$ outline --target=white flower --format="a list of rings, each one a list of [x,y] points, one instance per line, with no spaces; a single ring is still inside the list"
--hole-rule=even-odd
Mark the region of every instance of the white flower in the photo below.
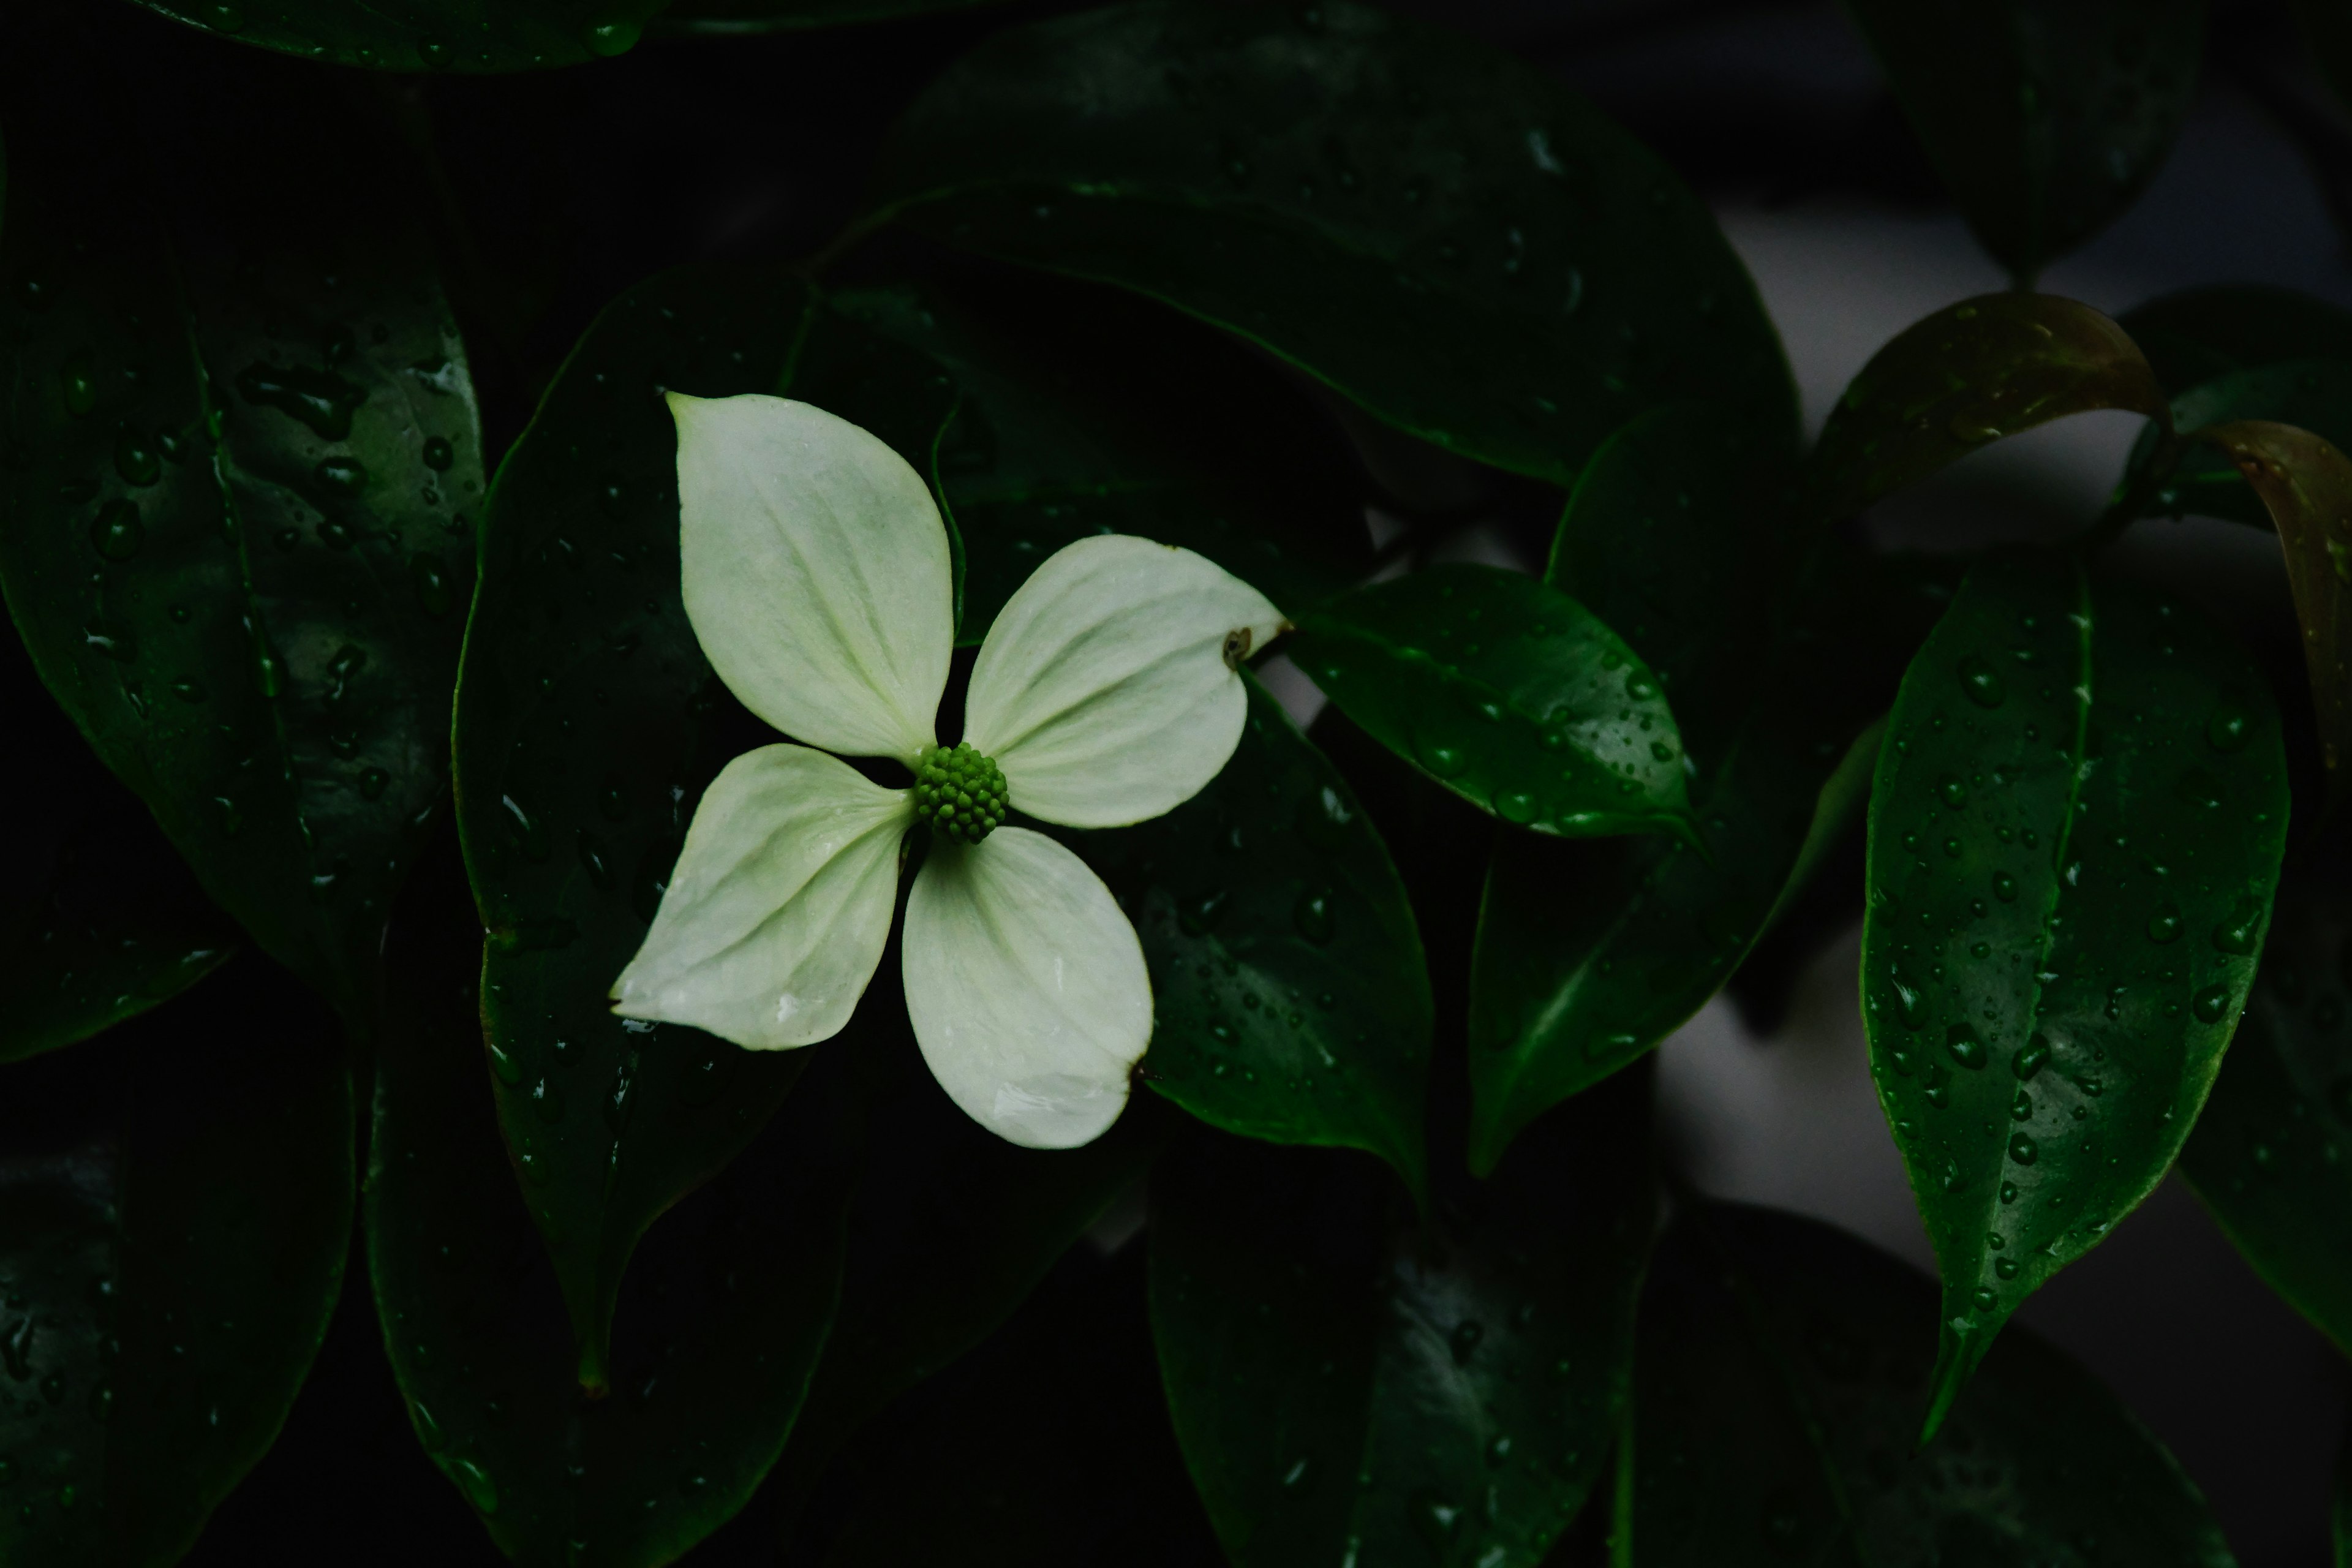
[[[1091,536],[1049,557],[1004,605],[978,652],[967,694],[963,747],[941,752],[933,731],[953,640],[950,542],[927,487],[892,449],[860,428],[807,405],[762,395],[709,400],[670,395],[678,426],[684,604],[704,654],[748,710],[804,744],[770,744],[732,760],[706,792],[647,938],[612,989],[616,1014],[696,1026],[752,1049],[809,1046],[840,1032],[872,978],[888,937],[904,835],[923,816],[945,812],[908,898],[901,949],[908,1008],[926,1061],[942,1087],[972,1118],[1017,1144],[1068,1148],[1095,1139],[1117,1119],[1152,1029],[1152,1000],[1139,939],[1108,890],[1076,856],[1047,836],[996,824],[1003,792],[1028,816],[1078,828],[1127,825],[1161,815],[1195,795],[1224,766],[1240,740],[1247,700],[1234,666],[1286,625],[1265,597],[1196,553],[1128,536]],[[917,772],[918,788],[885,789],[828,752],[896,759]]]

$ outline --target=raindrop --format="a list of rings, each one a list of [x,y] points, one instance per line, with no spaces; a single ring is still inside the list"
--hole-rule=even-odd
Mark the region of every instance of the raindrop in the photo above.
[[[1423,1489],[1413,1492],[1408,1501],[1408,1515],[1418,1531],[1441,1552],[1447,1549],[1459,1529],[1463,1510],[1432,1489]]]
[[[363,770],[360,776],[359,790],[363,799],[373,801],[383,797],[390,781],[390,773],[380,767],[370,767]]]
[[[482,1514],[495,1514],[499,1504],[499,1496],[493,1480],[479,1465],[468,1458],[456,1458],[447,1463],[448,1471],[472,1505]]]
[[[2159,944],[2170,943],[2179,936],[2183,928],[2183,917],[2177,905],[2168,901],[2159,905],[2150,917],[2145,930],[2149,940]]]
[[[2192,999],[2192,1010],[2199,1020],[2209,1025],[2220,1023],[2229,1013],[2232,997],[2231,987],[2226,984],[2216,984],[2198,992]]]
[[[89,536],[92,546],[101,557],[113,562],[127,561],[136,554],[143,542],[144,531],[138,503],[127,499],[119,499],[109,502],[99,510],[90,526]]]
[[[1462,774],[1467,764],[1466,758],[1459,748],[1444,744],[1434,744],[1423,749],[1422,763],[1430,773],[1441,779],[1449,779]]]
[[[546,863],[551,852],[549,834],[544,822],[536,817],[510,795],[502,797],[501,805],[506,816],[509,833],[517,847],[533,863]]]
[[[1964,806],[1969,799],[1969,789],[1965,783],[1956,776],[1948,774],[1939,780],[1937,786],[1937,793],[1948,806],[1958,808]]]
[[[633,22],[623,20],[592,26],[586,31],[585,43],[591,53],[602,58],[611,58],[625,53],[635,47],[641,36],[641,28]]]
[[[454,461],[454,449],[451,443],[444,437],[435,437],[425,440],[421,456],[426,467],[437,472],[449,470]]]
[[[577,835],[577,851],[580,861],[593,885],[600,890],[608,890],[614,886],[614,879],[603,842],[593,834],[583,828]]]
[[[2212,930],[2210,940],[2215,949],[2225,953],[2242,956],[2253,954],[2257,948],[2263,913],[2260,904],[2251,898],[2242,898],[2236,900],[2228,918]]]
[[[1970,654],[1962,659],[1958,667],[1958,676],[1962,689],[1969,700],[1980,707],[1990,710],[2000,707],[2006,699],[2005,683],[1988,661],[1979,655]]]
[[[438,556],[431,552],[419,552],[411,558],[411,576],[419,606],[429,618],[439,619],[448,615],[452,605],[443,565]]]
[[[355,459],[346,457],[330,456],[320,460],[313,468],[313,477],[320,485],[341,495],[355,495],[364,489],[367,477],[365,467]]]
[[[2244,710],[2232,703],[2225,701],[2216,707],[2208,719],[2206,736],[2209,745],[2217,752],[2231,752],[2242,748],[2251,735],[2251,719]]]
[[[1993,879],[1993,890],[1997,899],[2004,902],[2015,901],[2018,892],[2018,886],[2014,878],[2007,873],[1997,873]]]
[[[96,405],[98,399],[94,362],[89,351],[80,350],[69,354],[60,367],[59,375],[63,403],[68,414],[78,416],[88,415]]]
[[[1330,890],[1310,889],[1300,893],[1294,906],[1293,918],[1295,927],[1303,939],[1318,946],[1328,944],[1335,934]]]
[[[1317,1477],[1317,1470],[1308,1458],[1302,1456],[1292,1462],[1280,1476],[1279,1484],[1283,1493],[1293,1498],[1303,1498],[1312,1493]]]
[[[564,1100],[559,1086],[547,1077],[543,1076],[531,1086],[529,1096],[534,1113],[542,1123],[551,1126],[558,1124],[562,1119],[565,1108]]]
[[[1948,1050],[1957,1064],[1969,1070],[1979,1070],[1985,1066],[1988,1056],[1987,1049],[1973,1027],[1966,1024],[1956,1024],[1948,1028],[1947,1038]]]
[[[2012,1134],[2009,1141],[2008,1151],[2011,1159],[2021,1165],[2032,1165],[2038,1157],[2038,1145],[2032,1136],[2021,1131]]]
[[[126,483],[137,487],[152,486],[160,479],[161,463],[154,448],[145,442],[134,429],[126,425],[118,437],[114,459],[117,472]]]

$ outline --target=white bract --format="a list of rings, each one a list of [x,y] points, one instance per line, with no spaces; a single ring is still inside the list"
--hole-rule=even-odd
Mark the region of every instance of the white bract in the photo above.
[[[920,819],[934,820],[929,853],[908,895],[901,950],[908,1009],[925,1058],[942,1087],[973,1118],[1010,1141],[1033,1147],[1075,1147],[1114,1122],[1153,1028],[1150,988],[1138,937],[1107,889],[1077,857],[1048,836],[998,824],[1005,803],[1041,821],[1091,829],[1160,816],[1199,792],[1231,759],[1245,719],[1238,661],[1286,626],[1265,597],[1196,553],[1133,537],[1091,536],[1049,557],[1005,604],[979,650],[967,693],[963,746],[943,752],[933,731],[954,640],[950,549],[925,483],[893,450],[866,431],[810,405],[763,395],[709,400],[669,395],[678,431],[684,601],[698,643],[721,679],[751,711],[803,743],[763,746],[731,761],[705,793],[646,940],[612,988],[617,1014],[700,1027],[750,1049],[805,1047],[840,1032],[872,979],[888,937],[904,835]],[[917,772],[918,787],[886,789],[829,753],[897,759]]]

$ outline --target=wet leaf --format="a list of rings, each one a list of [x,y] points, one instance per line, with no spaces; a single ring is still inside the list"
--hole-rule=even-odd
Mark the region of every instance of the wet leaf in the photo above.
[[[2172,425],[2182,433],[2169,470],[2156,471],[2166,452],[2158,432],[2152,426],[2135,447],[2121,489],[2141,498],[2145,515],[2217,517],[2270,530],[2274,524],[2262,499],[2245,481],[2231,454],[2205,434],[2213,427],[2243,420],[2259,420],[2306,430],[2339,447],[2352,440],[2352,361],[2294,360],[2227,373],[2173,397]]]
[[[2235,461],[2246,481],[2269,511],[2284,552],[2300,630],[2332,800],[2342,798],[2352,757],[2352,464],[2323,436],[2291,426],[2252,419],[2210,426],[2204,437]]]
[[[671,0],[650,23],[650,30],[665,35],[730,36],[795,31],[972,9],[1003,2],[999,0]]]
[[[1167,1156],[1152,1174],[1150,1225],[1152,1324],[1179,1440],[1225,1552],[1241,1568],[1343,1559],[1503,1567],[1539,1563],[1597,1480],[1625,1405],[1634,1302],[1656,1213],[1645,1081],[1633,1078],[1563,1108],[1522,1138],[1487,1184],[1449,1175],[1428,1226],[1416,1225],[1398,1186],[1355,1154],[1287,1150],[1210,1133]]]
[[[1565,484],[1609,432],[1648,405],[1694,396],[1744,409],[1779,443],[1792,438],[1795,405],[1784,361],[1747,274],[1707,214],[1660,160],[1548,73],[1427,26],[1336,0],[1314,6],[1254,9],[1146,2],[1050,20],[995,37],[935,82],[901,121],[877,165],[874,222],[889,216],[952,245],[1139,291],[1245,337],[1315,376],[1383,420],[1471,458]]]
[[[755,1146],[655,1227],[622,1294],[604,1397],[580,1388],[562,1291],[509,1175],[492,1105],[482,1090],[476,990],[479,952],[455,865],[430,868],[405,899],[391,939],[389,1014],[381,1028],[366,1209],[370,1271],[390,1360],[418,1439],[504,1552],[524,1564],[638,1568],[671,1562],[740,1510],[781,1450],[835,1312],[862,1105],[855,1070],[860,1051],[887,1049],[908,1028],[898,995],[877,990],[843,1037],[791,1058],[817,1062]]]
[[[2086,306],[2053,296],[2011,293],[1982,296],[1945,309],[1906,329],[1875,353],[1843,395],[1809,460],[1813,514],[1821,521],[1835,521],[1915,483],[1990,442],[2068,415],[2096,409],[2121,409],[2163,419],[2167,400],[2141,353],[2113,321]]]
[[[2089,582],[2073,566],[2019,556],[1979,564],[1906,673],[1882,746],[1869,816],[1869,901],[1863,946],[1863,1003],[1874,1078],[1944,1277],[1942,1349],[1927,1426],[1931,1436],[1997,1331],[2027,1294],[2099,1240],[2160,1181],[2198,1114],[2250,987],[2284,848],[2288,803],[2277,716],[2263,678],[2244,653],[2183,607],[2123,584]]]
[[[17,760],[0,778],[0,818],[38,829],[14,836],[10,884],[0,889],[0,950],[11,957],[0,974],[0,1061],[16,1060],[88,1038],[179,993],[213,971],[236,951],[236,925],[207,900],[142,803],[104,768],[45,692],[12,627],[0,625],[0,708],[8,714],[9,743]]]
[[[2044,265],[2095,235],[2132,203],[2163,163],[2194,97],[2204,35],[2203,0],[1855,0],[1847,7],[1870,42],[1924,148],[1983,245],[2027,287]]]
[[[504,0],[491,8],[465,0],[137,0],[153,11],[240,43],[341,65],[399,72],[509,72],[575,64],[625,53],[636,44],[647,22],[662,9],[663,0],[602,0],[593,7],[554,0]]]
[[[2125,313],[2118,321],[2149,362],[2165,391],[2173,397],[2231,373],[2305,360],[2352,361],[2352,312],[2293,290],[2261,285],[2223,285],[2188,289],[2161,297]]]
[[[2258,1273],[2340,1346],[2352,1344],[2352,1176],[2342,1165],[2345,1146],[2352,1138],[2352,1041],[2345,1024],[2351,992],[2339,963],[2352,931],[2352,914],[2330,873],[2311,867],[2282,887],[2257,982],[2243,1021],[2179,1161],[2183,1173]]]
[[[1429,978],[1412,910],[1386,848],[1345,778],[1252,679],[1248,721],[1233,761],[1198,796],[1164,816],[1133,827],[1066,836],[1118,898],[1140,936],[1154,984],[1155,1028],[1142,1070],[1152,1089],[1213,1126],[1270,1142],[1358,1147],[1384,1158],[1417,1193],[1427,1184],[1423,1110],[1433,1016]]]
[[[1302,617],[1286,651],[1350,720],[1457,795],[1508,822],[1562,837],[1651,832],[1692,837],[1681,740],[1660,680],[1612,630],[1584,606],[1536,579],[1495,567],[1449,563],[1357,591]]]
[[[341,89],[289,64],[235,55],[209,72],[173,71],[166,53],[113,100],[83,39],[40,55],[29,101],[67,107],[25,116],[12,151],[18,181],[1,269],[0,342],[8,343],[0,439],[24,460],[0,467],[0,583],[41,675],[110,768],[144,799],[214,900],[353,1019],[365,1016],[389,902],[446,789],[446,727],[481,481],[478,424],[462,347],[391,156],[339,101]],[[282,142],[271,183],[256,183],[210,159],[208,149],[248,134],[264,113],[309,115],[316,134]],[[312,193],[296,207],[278,199],[290,187]]]
[[[1931,1375],[1934,1287],[1902,1264],[1829,1226],[1768,1210],[1709,1203],[1686,1208],[1663,1242],[1642,1311],[1630,1479],[1621,1470],[1614,1560],[1632,1568],[1734,1568],[1799,1562],[1851,1568],[1928,1568],[1928,1564],[2096,1560],[2185,1568],[2231,1568],[2232,1560],[2194,1486],[2116,1398],[2073,1361],[2021,1329],[2003,1336],[1932,1444],[1917,1448],[1914,1418]]]
[[[0,1447],[9,1505],[0,1511],[0,1556],[12,1564],[171,1564],[189,1551],[208,1516],[274,1441],[325,1333],[348,1251],[355,1178],[352,1085],[333,1018],[281,970],[248,958],[163,1012],[132,1020],[73,1051],[0,1069]]]

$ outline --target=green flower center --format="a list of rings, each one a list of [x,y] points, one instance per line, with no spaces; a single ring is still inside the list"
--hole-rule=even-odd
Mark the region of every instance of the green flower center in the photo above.
[[[939,830],[966,844],[977,844],[1000,824],[1007,809],[1008,785],[996,763],[964,742],[951,749],[934,747],[925,751],[917,763],[915,793],[918,815]]]

